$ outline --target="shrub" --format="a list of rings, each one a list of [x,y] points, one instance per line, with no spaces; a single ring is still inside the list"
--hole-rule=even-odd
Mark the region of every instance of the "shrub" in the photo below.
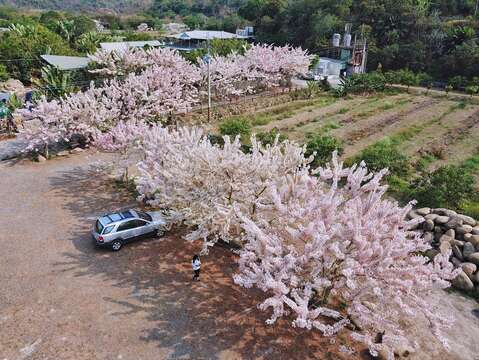
[[[7,68],[4,64],[0,64],[0,81],[5,81],[9,79],[9,75],[7,69]]]
[[[277,136],[279,137],[279,142],[283,141],[287,139],[287,135],[281,134],[279,130],[275,128],[274,128],[267,132],[261,132],[257,134],[256,135],[257,140],[258,140],[264,145],[270,144],[269,145],[273,144]]]
[[[324,165],[331,160],[332,152],[337,150],[339,155],[341,155],[343,151],[342,143],[335,138],[331,136],[327,135],[315,135],[307,142],[305,156],[311,156],[315,151],[314,161],[310,164],[313,168]]]
[[[455,76],[449,79],[448,84],[450,86],[455,90],[460,90],[465,87],[467,83],[467,79],[465,77],[458,75],[459,76]]]
[[[370,72],[372,73],[356,74],[349,77],[345,78],[343,86],[343,93],[369,93],[380,92],[385,90],[386,82],[386,78],[382,73],[378,72]]]
[[[219,130],[222,135],[228,135],[234,137],[238,135],[244,138],[248,137],[251,133],[251,125],[249,121],[245,119],[230,119],[220,123]]]
[[[388,139],[386,139],[372,145],[363,150],[354,160],[354,162],[364,161],[369,169],[373,171],[379,171],[384,168],[388,168],[391,175],[404,176],[409,173],[410,165],[407,157],[399,152],[396,146]]]
[[[470,198],[474,196],[475,192],[475,182],[474,178],[466,169],[456,166],[450,165],[442,167],[431,173],[425,174],[419,179],[413,183],[415,190],[413,194],[421,206],[439,207],[443,207],[455,209],[459,209],[462,203],[466,202]]]

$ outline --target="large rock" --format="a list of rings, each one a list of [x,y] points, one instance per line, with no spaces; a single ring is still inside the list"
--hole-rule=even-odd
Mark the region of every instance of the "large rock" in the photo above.
[[[454,229],[450,229],[446,231],[445,234],[446,235],[452,238],[455,238],[455,233]]]
[[[457,245],[453,245],[452,247],[452,251],[455,257],[460,261],[464,261],[463,255],[462,254],[458,246]]]
[[[432,231],[434,228],[434,222],[432,220],[428,219],[424,222],[423,229],[424,227],[424,230],[428,231]]]
[[[457,214],[455,211],[449,209],[443,208],[435,208],[437,209],[432,209],[432,213],[440,215],[451,216],[453,216]]]
[[[476,264],[474,265],[479,265],[479,252],[474,252],[476,253],[469,254],[467,257],[464,253],[464,257],[470,262]]]
[[[42,155],[38,155],[37,160],[37,162],[41,163],[46,162],[47,159],[43,156]]]
[[[477,271],[472,277],[472,281],[477,284],[479,284],[479,271]]]
[[[470,278],[467,276],[465,272],[461,270],[456,278],[451,281],[452,285],[456,288],[461,290],[470,291],[474,289],[474,285]]]
[[[470,243],[478,250],[479,250],[479,235],[472,235],[466,239],[465,237],[465,240]]]
[[[436,217],[434,221],[435,221],[436,224],[442,224],[440,225],[448,223],[450,219],[450,217],[446,216],[440,216]]]
[[[458,226],[455,230],[457,234],[462,234],[471,233],[471,232],[473,228],[471,225],[465,224],[461,226]]]
[[[466,275],[472,280],[473,280],[473,276],[477,269],[477,265],[473,263],[467,262],[463,263],[460,266]]]
[[[440,215],[436,214],[429,214],[425,216],[426,221],[427,220],[431,220],[433,221]]]
[[[434,240],[434,236],[431,232],[427,232],[425,233],[424,233],[423,237],[425,242],[429,243],[430,245]]]
[[[472,233],[472,234],[479,235],[479,226],[475,226],[474,228],[473,226]]]
[[[447,241],[442,241],[439,246],[440,252],[444,254],[445,253],[452,248],[451,243]]]
[[[475,226],[477,223],[478,222],[474,219],[472,217],[460,214],[456,216],[462,220],[464,224],[472,226]]]
[[[465,258],[469,258],[470,255],[474,253],[475,253],[475,249],[473,245],[471,243],[467,242],[464,245],[462,253]]]
[[[449,229],[455,229],[455,228],[463,225],[463,220],[456,216],[452,218],[444,225]]]
[[[425,208],[421,208],[416,210],[416,213],[422,216],[425,216],[430,214],[431,213],[431,209],[426,207]]]
[[[454,238],[449,236],[445,234],[441,236],[439,240],[440,243],[445,242],[451,243]]]

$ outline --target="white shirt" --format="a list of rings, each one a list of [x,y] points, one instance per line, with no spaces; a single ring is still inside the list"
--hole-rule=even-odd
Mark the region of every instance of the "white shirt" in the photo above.
[[[197,260],[192,261],[192,266],[194,271],[199,270],[201,266],[201,261],[197,259]]]

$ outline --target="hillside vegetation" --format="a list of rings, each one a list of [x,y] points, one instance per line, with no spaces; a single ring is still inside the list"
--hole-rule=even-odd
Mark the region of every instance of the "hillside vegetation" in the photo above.
[[[152,4],[152,0],[101,0],[97,1],[93,0],[0,0],[0,5],[4,5],[36,9],[55,10],[91,11],[98,9],[108,9],[113,10],[116,12],[135,12],[139,10],[146,9]]]

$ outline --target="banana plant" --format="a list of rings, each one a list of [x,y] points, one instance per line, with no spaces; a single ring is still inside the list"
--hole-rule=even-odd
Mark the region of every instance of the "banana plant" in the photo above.
[[[42,93],[49,99],[60,98],[64,96],[69,93],[73,92],[77,89],[73,84],[73,78],[71,73],[66,71],[62,71],[55,67],[51,66],[44,66],[41,71],[41,78],[32,80],[32,82],[38,89]]]

